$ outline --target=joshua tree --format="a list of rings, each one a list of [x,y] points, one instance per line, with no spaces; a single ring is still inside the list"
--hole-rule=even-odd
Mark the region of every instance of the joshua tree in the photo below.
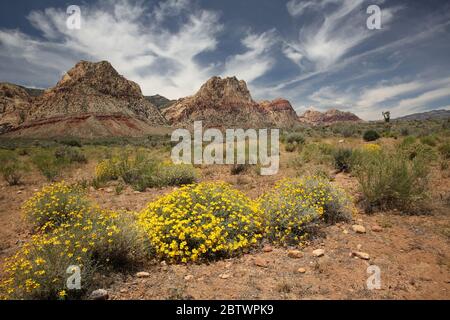
[[[385,111],[387,112],[382,112],[382,114],[384,118],[385,122],[389,123],[390,121],[390,111]]]

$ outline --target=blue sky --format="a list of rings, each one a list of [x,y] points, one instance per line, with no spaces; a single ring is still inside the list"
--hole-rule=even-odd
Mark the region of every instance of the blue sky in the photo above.
[[[246,81],[254,98],[259,100],[283,97],[291,101],[298,114],[310,108],[324,110],[333,107],[352,112],[367,120],[380,119],[382,110],[391,110],[393,117],[434,109],[450,109],[450,5],[449,1],[339,0],[193,0],[137,1],[130,0],[70,1],[45,0],[41,1],[5,0],[0,3],[0,80],[38,88],[52,87],[67,70],[80,60],[109,60],[122,75],[140,84],[145,95],[160,94],[173,99],[194,94],[210,76],[235,76]],[[80,30],[69,30],[66,26],[66,10],[69,5],[80,5],[82,22]],[[380,6],[382,15],[380,30],[370,30],[366,27],[367,7],[373,4]]]

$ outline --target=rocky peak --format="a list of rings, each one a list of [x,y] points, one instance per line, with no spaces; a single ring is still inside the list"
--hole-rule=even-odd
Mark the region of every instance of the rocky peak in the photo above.
[[[93,94],[95,93],[104,94],[116,97],[141,97],[142,93],[139,85],[119,75],[109,62],[103,61],[95,63],[86,61],[81,61],[69,70],[51,91],[81,90]]]
[[[253,100],[248,89],[246,84],[244,80],[239,80],[235,77],[228,77],[223,79],[219,77],[215,76],[208,80],[200,89],[195,96],[196,98],[207,99],[213,102],[243,102],[252,103]]]

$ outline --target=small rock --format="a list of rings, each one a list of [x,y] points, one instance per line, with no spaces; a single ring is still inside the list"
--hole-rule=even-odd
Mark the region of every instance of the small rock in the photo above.
[[[92,186],[90,186],[89,189],[90,192],[95,192],[95,188]]]
[[[189,281],[193,279],[195,277],[192,275],[187,275],[183,278],[187,281]]]
[[[150,273],[146,272],[138,272],[136,275],[136,277],[141,278],[146,278],[150,277]]]
[[[18,192],[17,190],[17,194],[22,194],[22,191],[20,189]]]
[[[121,288],[120,293],[128,293],[128,290],[126,289],[122,289]]]
[[[115,191],[111,188],[107,188],[106,187],[105,192],[110,193],[114,192]]]
[[[233,262],[227,262],[225,266],[225,268],[229,269],[230,267],[231,269],[232,263]]]
[[[325,251],[324,249],[317,249],[313,251],[312,254],[316,257],[320,257],[324,255]]]
[[[357,248],[358,251],[361,250],[362,246],[363,245],[359,244],[358,243]]]
[[[135,191],[132,193],[137,194],[141,194],[141,192],[139,191]]]
[[[344,234],[348,234],[349,233],[348,230],[344,229],[343,232]]]
[[[296,271],[303,274],[306,273],[306,269],[301,267],[302,268],[300,268]]]
[[[264,259],[260,258],[255,258],[254,260],[254,264],[259,267],[266,268],[268,267],[268,261]]]
[[[231,275],[229,274],[223,273],[225,274],[221,274],[220,273],[219,278],[223,279],[227,279],[231,277]]]
[[[301,251],[297,250],[289,250],[288,253],[288,257],[296,259],[301,258],[303,257],[303,253]]]
[[[265,245],[263,248],[263,252],[272,252],[273,250],[273,248],[269,245]]]
[[[107,300],[109,299],[109,295],[107,291],[103,289],[100,289],[93,291],[90,296],[90,299],[93,300]]]
[[[344,140],[339,140],[339,143],[344,143]]]
[[[38,192],[40,190],[36,188],[32,190],[34,191],[32,192]]]
[[[365,227],[364,227],[361,225],[354,225],[353,224],[352,229],[354,232],[362,234],[362,233],[366,233],[366,231]]]
[[[371,227],[371,230],[374,232],[381,232],[383,231],[382,227],[378,225],[375,225]]]
[[[370,258],[369,254],[368,254],[364,252],[356,251],[358,252],[353,252],[352,255],[364,260],[369,260]]]

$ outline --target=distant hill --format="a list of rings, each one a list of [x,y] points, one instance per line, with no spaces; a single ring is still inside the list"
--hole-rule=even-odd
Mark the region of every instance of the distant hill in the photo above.
[[[323,112],[312,110],[308,110],[302,115],[298,118],[301,123],[312,125],[326,125],[335,123],[340,122],[360,122],[362,121],[359,117],[354,114],[350,112],[345,112],[335,109],[330,109],[329,111]]]
[[[443,119],[450,118],[450,110],[446,110],[443,109],[439,110],[434,110],[426,112],[412,114],[397,118],[393,119],[396,121],[405,121],[422,120],[439,119]]]
[[[176,102],[176,100],[170,100],[165,97],[162,96],[158,94],[157,95],[149,96],[145,96],[146,99],[151,103],[156,106],[160,110],[164,109],[170,106]]]

